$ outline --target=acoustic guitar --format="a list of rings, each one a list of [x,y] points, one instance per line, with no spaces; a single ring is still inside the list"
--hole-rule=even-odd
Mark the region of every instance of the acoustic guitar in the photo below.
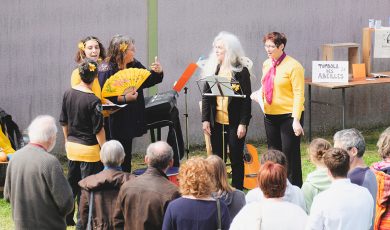
[[[247,189],[253,189],[257,187],[257,175],[260,168],[260,164],[259,162],[257,149],[254,146],[250,144],[246,144],[245,143],[243,159],[244,157],[244,187]]]

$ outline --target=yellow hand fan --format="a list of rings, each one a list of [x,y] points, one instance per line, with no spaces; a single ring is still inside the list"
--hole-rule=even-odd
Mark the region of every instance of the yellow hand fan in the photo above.
[[[142,84],[151,74],[151,72],[145,69],[135,68],[130,68],[119,71],[108,79],[105,83],[102,90],[102,97],[106,98],[107,97],[118,96],[123,94],[126,89],[131,88],[135,88],[136,91]]]

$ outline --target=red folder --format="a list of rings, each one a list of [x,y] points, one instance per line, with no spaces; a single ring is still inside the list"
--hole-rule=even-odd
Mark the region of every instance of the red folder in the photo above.
[[[176,92],[180,92],[187,82],[189,80],[196,70],[198,66],[194,63],[190,63],[185,70],[177,82],[174,86],[173,88]]]

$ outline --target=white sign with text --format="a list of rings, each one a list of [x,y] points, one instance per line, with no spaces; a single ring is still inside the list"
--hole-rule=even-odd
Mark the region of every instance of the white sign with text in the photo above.
[[[312,82],[325,83],[348,83],[348,61],[313,61],[312,64]]]

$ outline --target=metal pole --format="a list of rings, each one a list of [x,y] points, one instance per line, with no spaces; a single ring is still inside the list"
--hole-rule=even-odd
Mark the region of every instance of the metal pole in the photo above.
[[[188,88],[186,87],[184,87],[185,101],[185,120],[186,118],[185,122],[186,134],[185,132],[186,138],[186,154],[188,160],[189,157],[189,144],[188,127],[188,109],[187,96],[187,92]]]
[[[308,93],[309,101],[308,109],[309,115],[309,142],[311,142],[312,138],[312,122],[311,124],[312,118],[312,110],[311,103],[312,105],[311,92],[311,86],[309,83],[308,88],[309,95]]]
[[[345,129],[345,107],[346,103],[345,94],[345,88],[342,88],[342,128]]]

